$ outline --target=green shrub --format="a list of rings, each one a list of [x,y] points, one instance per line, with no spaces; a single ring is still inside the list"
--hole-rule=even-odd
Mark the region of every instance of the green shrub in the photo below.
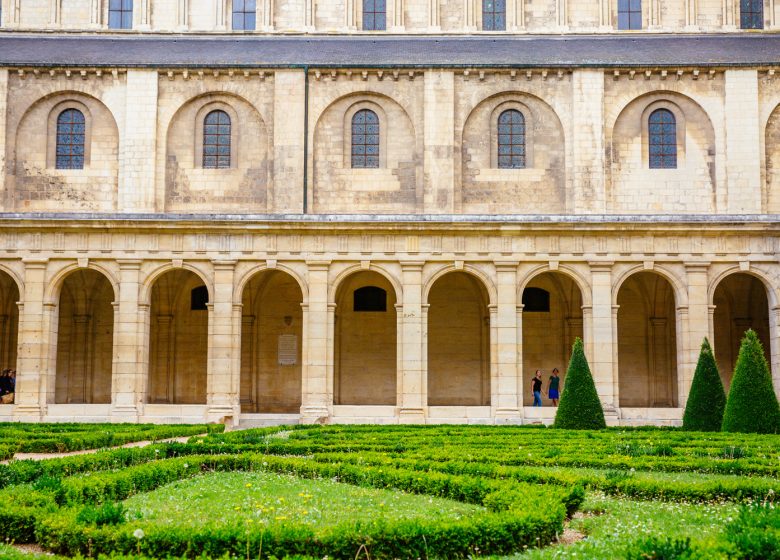
[[[106,525],[117,525],[123,523],[126,519],[126,509],[122,503],[117,503],[107,502],[98,507],[88,505],[84,506],[77,515],[76,521],[83,524],[90,524],[99,526]]]
[[[780,560],[780,508],[773,504],[756,504],[742,509],[739,516],[725,528],[726,538],[736,549],[735,557],[744,560]]]
[[[683,429],[694,431],[720,431],[723,421],[723,416],[726,403],[726,397],[719,371],[708,339],[704,337],[683,418]]]
[[[722,430],[728,432],[761,433],[780,433],[780,407],[774,391],[769,367],[766,361],[762,345],[753,329],[747,331],[742,341],[725,409]]]
[[[574,343],[565,381],[565,385],[557,411],[554,424],[556,428],[575,429],[602,429],[606,427],[603,410],[584,352],[582,340],[578,336]]]
[[[683,539],[676,539],[652,537],[640,541],[631,546],[626,555],[626,560],[688,560],[701,559],[703,560],[704,556],[697,552],[691,545],[689,538]]]

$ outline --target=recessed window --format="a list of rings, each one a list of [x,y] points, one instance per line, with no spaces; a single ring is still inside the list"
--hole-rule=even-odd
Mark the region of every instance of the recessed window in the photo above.
[[[764,0],[740,0],[740,27],[743,29],[764,29],[764,21],[763,6]]]
[[[363,0],[362,30],[366,30],[381,31],[386,30],[386,0]]]
[[[666,109],[657,109],[650,114],[648,122],[649,156],[649,167],[652,169],[673,169],[677,167],[677,139],[676,120],[674,114],[670,111]]]
[[[502,31],[506,30],[506,0],[483,0],[482,5],[482,14],[483,30],[488,31]]]
[[[133,23],[133,0],[109,0],[109,12],[108,27],[111,29],[132,29]]]
[[[523,312],[550,312],[550,296],[549,292],[540,288],[530,287],[523,290],[522,298]]]
[[[256,30],[256,0],[233,0],[232,23],[232,30]]]
[[[509,109],[500,114],[497,125],[498,131],[497,161],[499,169],[520,169],[526,167],[526,134],[525,119],[523,115],[520,111],[513,109]]]
[[[618,0],[618,30],[642,30],[642,9],[641,0]]]
[[[352,168],[379,168],[379,138],[380,126],[378,117],[376,113],[368,109],[363,109],[356,112],[352,118],[351,157],[351,164]]]
[[[387,294],[385,290],[381,288],[373,286],[366,286],[354,290],[353,311],[358,312],[385,312],[387,309]]]
[[[66,109],[60,113],[57,119],[56,136],[56,169],[83,169],[85,160],[85,144],[86,126],[84,114],[76,109]]]
[[[207,114],[204,120],[203,147],[203,167],[210,169],[218,169],[229,168],[231,164],[231,121],[229,116],[225,111],[219,110],[214,110]]]
[[[206,286],[200,286],[191,290],[191,310],[196,311],[207,310],[207,304],[209,300],[208,295],[208,290]]]

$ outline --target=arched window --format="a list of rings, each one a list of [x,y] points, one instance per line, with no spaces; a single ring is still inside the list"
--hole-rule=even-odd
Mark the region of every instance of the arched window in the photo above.
[[[672,112],[666,109],[657,109],[650,114],[648,123],[649,141],[649,167],[652,169],[673,169],[677,167],[677,140],[676,119]]]
[[[642,11],[641,0],[618,0],[618,30],[642,30]]]
[[[111,29],[132,29],[133,23],[133,0],[109,0],[109,10],[108,27]]]
[[[76,109],[66,109],[60,113],[57,119],[56,136],[56,169],[83,169],[85,160],[85,139],[86,129],[85,118],[82,112]]]
[[[256,30],[256,0],[233,0],[232,9],[232,30]]]
[[[521,111],[510,109],[501,113],[498,119],[498,149],[497,153],[498,167],[501,169],[520,169],[526,167],[526,148],[525,119]]]
[[[740,27],[743,29],[763,29],[764,25],[764,20],[763,7],[764,0],[740,0]]]
[[[386,30],[386,0],[363,0],[362,29],[365,30],[374,30],[379,31]]]
[[[376,113],[368,109],[363,109],[356,112],[352,118],[352,131],[351,156],[352,168],[379,168],[379,140],[380,126],[378,117]]]
[[[506,30],[506,0],[482,0],[482,14],[483,30],[488,31],[502,31]]]
[[[214,110],[207,114],[204,120],[203,147],[203,167],[213,169],[229,168],[231,164],[231,121],[229,116],[225,111],[219,110]]]

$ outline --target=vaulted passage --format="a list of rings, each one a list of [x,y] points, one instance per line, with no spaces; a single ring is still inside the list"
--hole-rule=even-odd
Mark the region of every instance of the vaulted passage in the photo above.
[[[112,303],[114,299],[113,287],[103,274],[91,269],[79,269],[71,274],[64,280],[59,297],[57,331],[56,372],[54,403],[80,403],[95,404],[111,402],[114,312]]]
[[[338,290],[336,299],[335,334],[335,356],[334,405],[395,405],[397,398],[397,358],[396,335],[397,328],[396,295],[392,285],[380,274],[370,271],[363,271],[351,275],[343,281]]]
[[[150,315],[150,338],[149,399],[151,403],[194,404],[205,404],[207,384],[208,308],[208,291],[202,280],[195,273],[180,269],[165,273],[156,281],[152,289]]]
[[[674,292],[671,285],[664,277],[652,272],[639,272],[628,278],[621,287],[617,297],[618,309],[617,327],[618,331],[619,401],[621,407],[677,407],[676,321]]]
[[[0,271],[0,370],[9,369],[16,369],[19,314],[17,303],[20,299],[18,287],[9,274]]]
[[[303,321],[301,289],[295,279],[283,272],[271,270],[257,273],[244,288],[242,301],[241,360],[241,411],[251,413],[296,413],[300,411],[301,398],[302,327]]]
[[[728,391],[737,360],[741,340],[748,329],[753,329],[757,334],[764,348],[764,352],[767,362],[771,364],[770,354],[769,309],[766,290],[760,279],[745,273],[735,273],[724,278],[718,285],[714,293],[713,303],[715,307],[714,314],[714,350],[719,370],[725,386]]]
[[[488,297],[483,284],[472,275],[464,272],[451,272],[438,279],[431,288],[428,299],[429,306],[428,315],[428,404],[433,406],[476,405],[490,405],[490,347]]]
[[[578,286],[565,274],[554,272],[546,272],[533,278],[524,290],[522,296],[523,309],[522,318],[522,329],[523,377],[522,392],[524,406],[532,406],[533,396],[530,390],[531,382],[537,368],[543,371],[543,404],[549,404],[546,391],[549,378],[553,368],[559,368],[562,390],[574,339],[583,335],[582,295]]]

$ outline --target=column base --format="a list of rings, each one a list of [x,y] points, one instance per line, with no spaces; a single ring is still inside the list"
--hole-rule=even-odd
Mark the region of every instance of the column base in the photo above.
[[[211,405],[207,407],[206,414],[206,421],[210,423],[220,423],[224,424],[226,428],[232,428],[237,426],[239,421],[240,409],[239,409],[230,405],[221,404],[223,405]]]
[[[135,406],[129,405],[120,405],[112,408],[110,415],[110,421],[113,423],[137,423],[139,418],[139,411]]]
[[[331,414],[327,406],[321,405],[305,405],[301,407],[300,424],[305,424],[309,425],[316,424],[329,424],[330,422]]]
[[[37,422],[41,421],[45,412],[40,405],[26,404],[17,404],[13,411],[13,416],[14,420],[22,422]]]
[[[399,424],[425,424],[427,420],[425,408],[401,408],[399,411]]]
[[[518,425],[522,424],[522,412],[520,409],[512,408],[500,408],[495,411],[494,420],[494,424],[501,424]]]
[[[620,413],[619,409],[614,406],[610,404],[608,405],[604,404],[603,407],[604,415],[607,426],[616,426],[620,425]]]

